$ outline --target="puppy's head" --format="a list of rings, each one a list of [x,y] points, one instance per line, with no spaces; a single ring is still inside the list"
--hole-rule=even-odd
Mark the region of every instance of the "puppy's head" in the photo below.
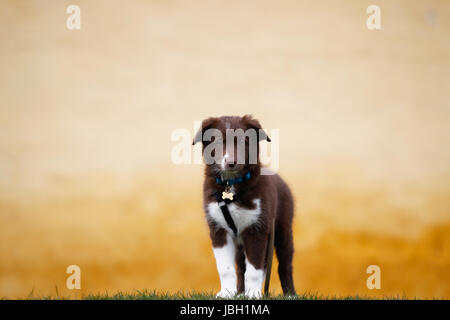
[[[194,137],[193,144],[201,142],[202,146],[203,159],[212,173],[220,175],[225,178],[234,178],[252,170],[259,165],[259,141],[264,140],[270,141],[270,139],[263,130],[258,120],[249,115],[242,116],[244,117],[235,116],[211,117],[203,121],[201,127]]]

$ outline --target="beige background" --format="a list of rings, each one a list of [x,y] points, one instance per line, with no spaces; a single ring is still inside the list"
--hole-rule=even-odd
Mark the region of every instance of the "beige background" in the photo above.
[[[280,129],[280,172],[291,186],[296,198],[295,243],[295,280],[298,291],[334,295],[358,294],[450,297],[450,127],[450,1],[157,1],[10,1],[0,3],[0,296],[25,297],[30,294],[60,294],[76,298],[85,293],[140,289],[172,291],[185,290],[218,290],[219,284],[201,205],[202,166],[198,165],[176,166],[170,162],[171,134],[177,128],[193,129],[193,122],[211,115],[233,115],[254,114],[267,129]],[[77,263],[82,269],[82,292],[65,290],[66,266]],[[382,290],[371,291],[366,288],[366,266],[377,263],[382,271]],[[371,3],[381,6],[382,31],[371,31],[366,28],[366,9]],[[70,3],[81,6],[81,31],[68,31],[66,8]],[[280,292],[279,280],[274,276],[273,291]]]

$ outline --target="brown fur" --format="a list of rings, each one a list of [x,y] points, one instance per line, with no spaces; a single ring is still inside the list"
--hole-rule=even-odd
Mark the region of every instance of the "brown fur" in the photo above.
[[[250,172],[251,178],[235,185],[235,192],[239,197],[239,206],[249,209],[255,209],[253,200],[257,198],[261,199],[261,213],[259,217],[259,223],[251,225],[242,231],[239,236],[242,244],[237,246],[236,262],[237,266],[237,289],[240,293],[244,291],[245,256],[254,267],[258,269],[265,268],[267,259],[266,254],[272,222],[275,218],[275,247],[279,265],[278,272],[284,294],[295,294],[295,290],[292,275],[292,260],[294,251],[292,229],[292,223],[294,211],[293,198],[289,188],[278,174],[270,175],[260,175],[261,166],[258,159],[258,164],[251,164],[245,163],[240,169],[241,173]],[[260,129],[261,127],[258,121],[250,116],[232,117],[209,118],[203,121],[201,129],[194,139],[194,143],[201,141],[202,134],[206,129],[213,128],[221,130],[225,141],[225,123],[229,122],[231,130],[240,128],[244,130],[251,128]],[[225,187],[217,184],[215,180],[217,176],[216,164],[206,165],[203,192],[205,213],[209,203],[217,201],[212,194],[216,191],[223,192]],[[226,242],[226,231],[207,218],[213,247],[222,247]],[[271,139],[263,135],[259,139]]]

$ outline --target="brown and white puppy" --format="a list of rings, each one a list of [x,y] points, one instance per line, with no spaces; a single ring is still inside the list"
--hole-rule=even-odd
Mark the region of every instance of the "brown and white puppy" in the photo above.
[[[273,221],[275,221],[275,247],[279,264],[278,271],[284,295],[295,294],[295,290],[292,276],[293,240],[292,230],[293,210],[293,198],[288,186],[279,175],[261,175],[261,166],[259,160],[259,141],[264,139],[270,141],[258,121],[247,115],[242,117],[234,116],[212,117],[202,121],[202,128],[197,132],[193,143],[202,142],[204,151],[213,145],[220,147],[211,153],[216,159],[206,165],[203,191],[204,207],[208,224],[221,285],[218,297],[231,297],[237,294],[245,294],[251,297],[260,297],[262,284],[265,276],[269,235]],[[239,138],[233,137],[229,140],[242,140],[245,144],[245,156],[245,163],[239,160],[238,143],[232,143],[233,147],[227,139],[227,132],[238,129],[248,132],[252,130],[257,132],[257,139],[251,139],[247,136]],[[216,195],[230,190],[236,198],[227,206],[236,227],[236,234],[227,223],[221,210]],[[250,161],[252,143],[256,144],[256,161]],[[210,128],[222,134],[222,138],[206,134]],[[216,153],[221,147],[223,156],[218,157]],[[240,181],[230,186],[225,185],[229,181]]]

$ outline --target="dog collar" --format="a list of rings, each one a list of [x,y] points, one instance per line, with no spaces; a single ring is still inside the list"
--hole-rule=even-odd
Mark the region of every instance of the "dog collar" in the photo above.
[[[231,186],[235,184],[243,182],[244,180],[248,180],[252,177],[249,171],[246,174],[240,177],[233,179],[227,180],[223,180],[219,177],[216,178],[216,183],[220,185],[226,184],[225,192],[220,193],[216,191],[213,194],[216,198],[218,205],[220,208],[228,226],[233,231],[234,235],[237,235],[237,229],[228,209],[228,205],[235,200],[234,196],[235,196],[231,190]]]
[[[225,184],[229,186],[239,183],[243,182],[244,180],[248,180],[252,177],[251,176],[250,172],[247,172],[246,174],[240,177],[233,179],[227,180],[223,180],[219,177],[216,178],[216,183],[220,185]]]

